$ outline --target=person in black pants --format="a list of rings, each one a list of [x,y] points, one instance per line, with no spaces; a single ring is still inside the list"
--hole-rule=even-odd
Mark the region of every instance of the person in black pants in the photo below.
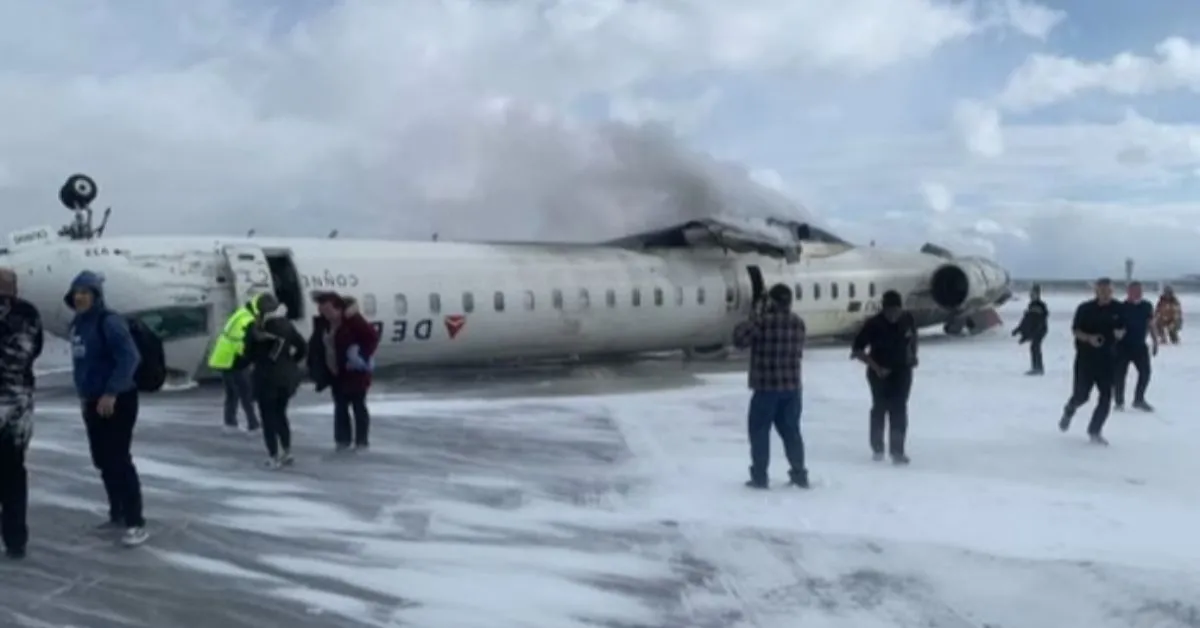
[[[142,358],[124,317],[107,309],[104,301],[101,276],[85,270],[74,279],[63,301],[76,312],[69,331],[72,348],[74,381],[86,428],[93,465],[99,470],[109,504],[109,519],[102,528],[125,528],[121,542],[128,546],[140,545],[149,538],[145,528],[140,480],[131,453],[132,438],[138,415],[139,397],[134,377]]]
[[[44,336],[39,313],[33,305],[16,297],[16,275],[9,269],[0,269],[0,379],[0,512],[0,530],[6,554],[9,558],[18,559],[25,557],[28,534],[27,520],[28,492],[28,476],[25,464],[25,455],[33,433],[33,398],[35,383],[33,364],[42,351]]]
[[[264,466],[274,469],[292,464],[290,422],[287,415],[288,404],[296,392],[301,376],[299,364],[305,360],[307,349],[306,341],[291,322],[284,316],[285,308],[259,312],[257,321],[249,328],[245,356],[252,366],[251,379],[259,411],[264,440],[269,456]]]
[[[1150,331],[1154,315],[1154,306],[1143,298],[1143,290],[1140,282],[1131,282],[1127,289],[1127,297],[1122,306],[1126,331],[1125,335],[1117,343],[1116,369],[1113,390],[1114,405],[1116,410],[1120,411],[1124,410],[1125,394],[1125,387],[1129,366],[1133,365],[1137,372],[1137,377],[1132,408],[1152,413],[1153,407],[1144,399],[1151,375],[1151,358],[1158,353],[1158,340]],[[1146,345],[1147,335],[1151,340],[1151,346]]]
[[[308,368],[318,391],[330,387],[334,404],[334,438],[337,451],[362,450],[369,448],[370,417],[366,403],[366,396],[371,386],[374,367],[374,355],[379,343],[379,332],[363,317],[354,299],[331,293],[319,293],[314,295],[320,315],[314,319],[312,335],[309,340]]]
[[[855,337],[852,347],[852,357],[868,365],[867,376],[872,398],[870,414],[869,442],[875,461],[881,461],[884,456],[884,430],[888,428],[888,449],[894,464],[907,465],[910,460],[906,452],[906,440],[908,425],[907,405],[913,381],[913,369],[917,366],[918,331],[914,318],[903,309],[902,297],[898,292],[889,290],[882,295],[882,311],[868,319]]]
[[[1065,405],[1059,424],[1060,431],[1068,432],[1073,417],[1078,408],[1087,403],[1092,387],[1096,388],[1098,400],[1087,430],[1092,443],[1107,446],[1107,441],[1101,434],[1110,412],[1116,363],[1116,344],[1125,334],[1124,314],[1121,305],[1113,300],[1113,289],[1109,278],[1100,278],[1095,285],[1095,298],[1084,302],[1078,306],[1073,319],[1072,330],[1075,339],[1076,355],[1074,366],[1072,395]]]
[[[1042,344],[1048,332],[1048,309],[1045,303],[1041,298],[1041,287],[1035,283],[1031,290],[1028,304],[1022,319],[1016,329],[1012,331],[1012,336],[1019,336],[1019,343],[1030,342],[1029,346],[1031,366],[1025,375],[1044,375]]]

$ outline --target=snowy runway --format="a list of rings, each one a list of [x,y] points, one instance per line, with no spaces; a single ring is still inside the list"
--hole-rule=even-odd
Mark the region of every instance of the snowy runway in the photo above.
[[[808,493],[786,488],[783,456],[774,442],[773,490],[762,494],[742,488],[748,462],[744,418],[748,397],[743,374],[712,366],[682,372],[678,363],[662,363],[654,390],[616,371],[592,386],[639,389],[609,396],[581,395],[575,378],[541,381],[504,391],[479,383],[416,394],[403,385],[374,399],[373,451],[340,458],[326,453],[332,432],[321,398],[298,399],[295,471],[272,473],[257,468],[263,449],[257,438],[220,435],[218,399],[207,390],[146,398],[135,447],[154,537],[144,549],[124,550],[86,530],[100,515],[101,494],[73,403],[60,397],[42,400],[30,464],[32,541],[27,562],[0,565],[0,624],[20,626],[127,626],[502,627],[857,628],[889,627],[1002,628],[1200,627],[1200,448],[1191,388],[1200,378],[1200,354],[1191,338],[1160,353],[1149,395],[1159,413],[1114,413],[1106,432],[1114,446],[1104,450],[1088,446],[1081,428],[1062,436],[1055,425],[1068,390],[1070,354],[1067,326],[1075,298],[1054,300],[1045,378],[1025,378],[1026,354],[1004,333],[964,342],[929,342],[923,347],[911,407],[910,469],[873,463],[866,444],[866,379],[843,347],[811,349],[806,360],[804,432],[816,488]]]

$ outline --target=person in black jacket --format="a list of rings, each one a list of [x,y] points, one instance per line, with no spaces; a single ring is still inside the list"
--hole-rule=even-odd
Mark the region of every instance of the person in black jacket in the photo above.
[[[290,423],[287,414],[288,404],[295,393],[301,380],[300,364],[306,359],[307,347],[305,339],[286,317],[286,310],[281,306],[274,310],[260,313],[258,319],[248,330],[245,355],[252,367],[251,378],[259,411],[264,440],[269,456],[265,464],[268,468],[277,468],[292,464]]]
[[[1093,444],[1108,445],[1101,432],[1110,413],[1117,356],[1117,344],[1125,335],[1125,312],[1122,304],[1113,300],[1113,289],[1109,278],[1100,278],[1095,285],[1095,298],[1081,303],[1075,313],[1072,326],[1076,349],[1072,395],[1064,407],[1059,424],[1060,431],[1069,431],[1073,416],[1079,407],[1086,403],[1093,387],[1097,389],[1097,403],[1088,427],[1088,434]]]
[[[872,397],[870,416],[869,442],[876,462],[884,458],[884,427],[888,426],[889,452],[894,463],[901,466],[910,463],[905,448],[908,423],[907,405],[912,385],[913,371],[917,364],[918,330],[913,317],[903,309],[902,297],[898,292],[889,290],[882,295],[882,311],[867,320],[853,341],[852,357],[868,365],[867,377]]]
[[[1041,298],[1041,287],[1035,283],[1031,290],[1028,304],[1022,319],[1016,329],[1012,331],[1012,336],[1019,336],[1019,343],[1030,342],[1030,352],[1031,368],[1025,375],[1044,375],[1044,369],[1042,347],[1042,343],[1048,332],[1048,309],[1045,303]]]

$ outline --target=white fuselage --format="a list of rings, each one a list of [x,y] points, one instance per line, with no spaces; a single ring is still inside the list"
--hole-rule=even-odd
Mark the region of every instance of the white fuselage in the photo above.
[[[812,338],[851,334],[877,307],[885,289],[909,295],[928,289],[930,275],[944,260],[930,255],[819,243],[809,245],[795,263],[756,254],[733,254],[710,248],[641,252],[601,245],[367,241],[369,240],[165,237],[116,237],[87,241],[58,240],[13,248],[7,262],[20,270],[20,294],[42,310],[47,332],[66,338],[72,313],[62,301],[73,277],[83,269],[104,273],[107,305],[118,311],[139,316],[163,337],[169,367],[181,376],[206,377],[206,354],[229,313],[255,291],[275,290],[302,332],[308,335],[314,310],[310,293],[329,289],[356,299],[364,316],[382,332],[376,359],[378,365],[438,365],[714,348],[728,344],[733,327],[748,314],[754,288],[751,267],[758,267],[764,287],[783,282],[799,292],[794,308],[804,318]]]

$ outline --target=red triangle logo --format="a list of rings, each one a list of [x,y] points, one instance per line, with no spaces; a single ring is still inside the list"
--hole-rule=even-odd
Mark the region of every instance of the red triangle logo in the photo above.
[[[466,318],[464,315],[448,315],[444,317],[444,324],[448,334],[451,339],[455,339],[465,326]]]

